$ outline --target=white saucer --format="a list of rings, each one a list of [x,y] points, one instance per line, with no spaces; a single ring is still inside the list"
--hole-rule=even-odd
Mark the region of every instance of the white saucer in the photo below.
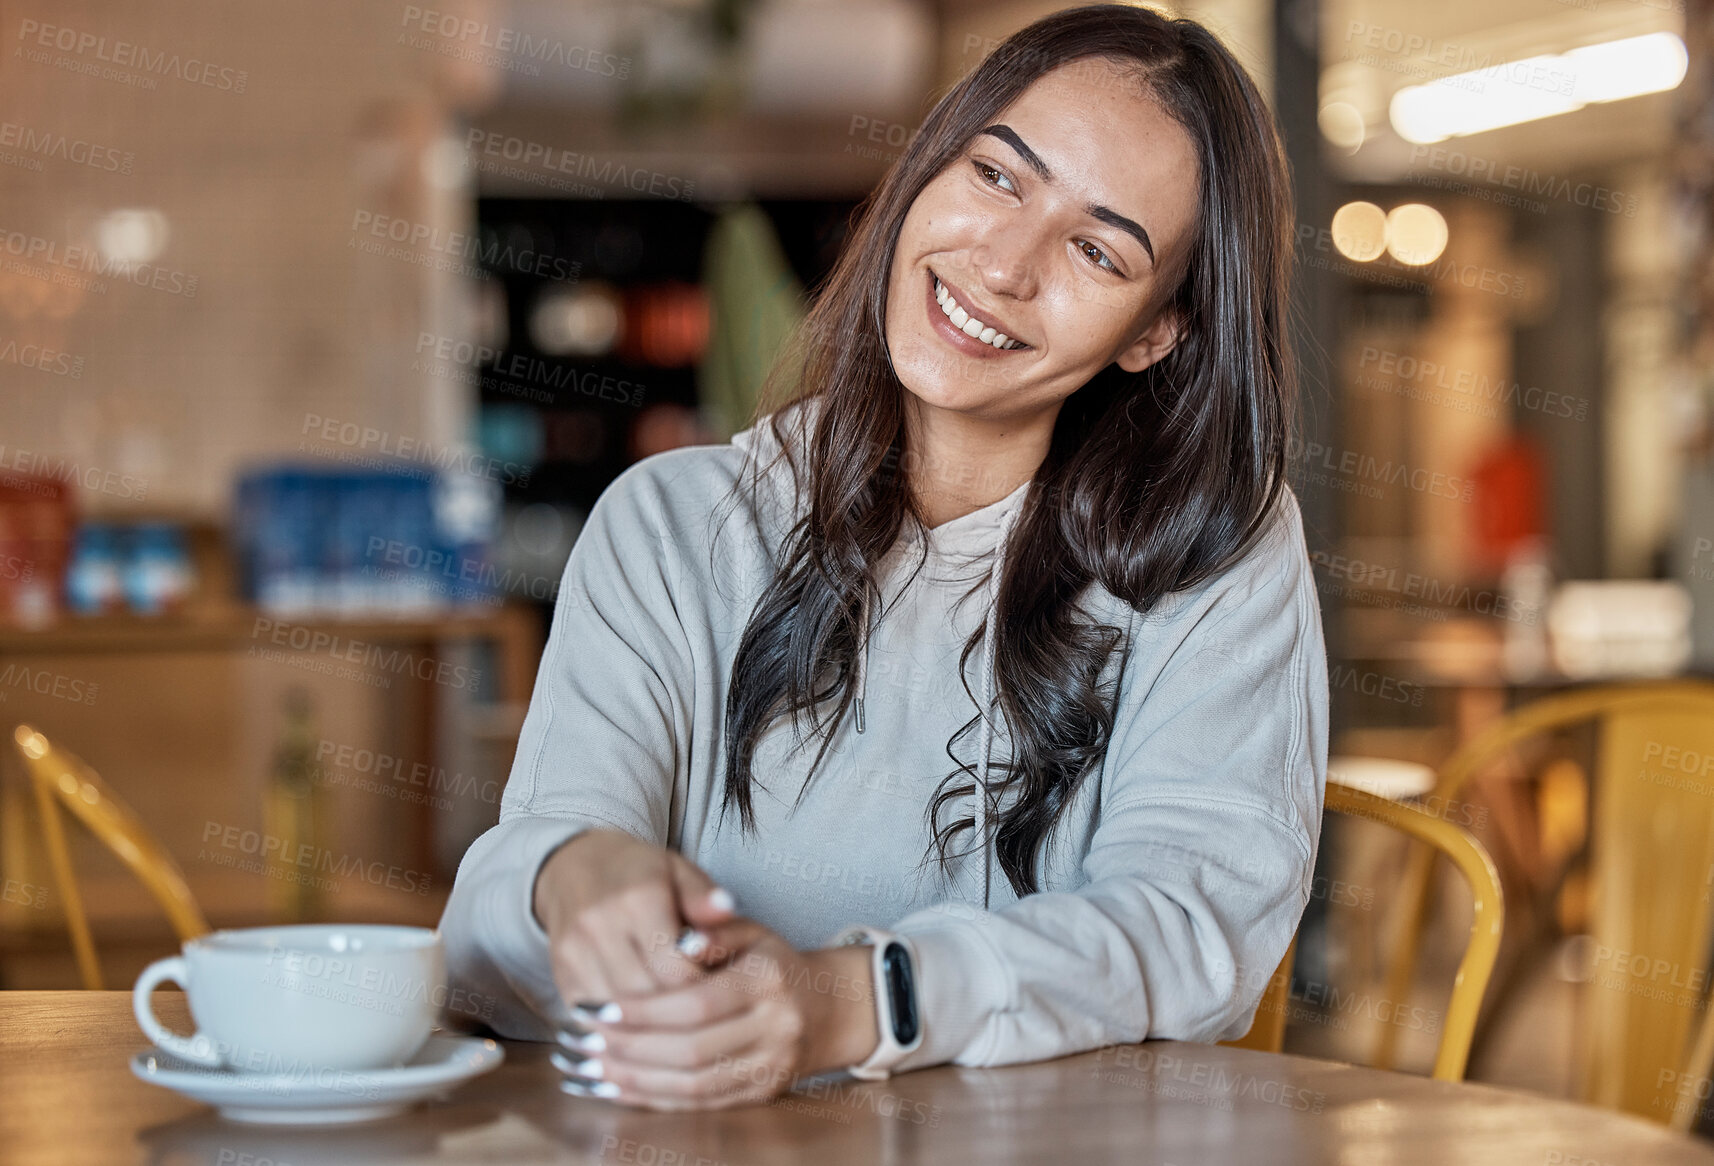
[[[362,1070],[306,1069],[302,1072],[250,1073],[197,1066],[153,1047],[139,1052],[131,1058],[131,1070],[139,1078],[215,1106],[223,1117],[238,1122],[278,1124],[319,1124],[359,1122],[393,1115],[424,1099],[497,1067],[504,1059],[504,1050],[493,1040],[467,1036],[431,1035],[412,1062],[400,1067]]]

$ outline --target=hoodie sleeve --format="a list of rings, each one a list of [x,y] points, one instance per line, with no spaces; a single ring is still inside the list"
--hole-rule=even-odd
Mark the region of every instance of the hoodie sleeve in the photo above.
[[[1325,783],[1328,689],[1320,614],[1294,499],[1269,534],[1201,596],[1186,601],[1166,622],[1138,616],[1122,673],[1118,714],[1100,776],[1100,808],[1075,891],[1036,893],[992,911],[964,903],[942,903],[913,913],[893,926],[917,947],[924,1042],[900,1068],[946,1063],[983,1067],[1043,1059],[1150,1037],[1214,1042],[1247,1032],[1269,976],[1285,953],[1310,895]],[[1182,621],[1195,621],[1170,650],[1158,642]]]
[[[533,914],[533,886],[539,866],[560,845],[586,828],[612,828],[667,846],[673,791],[686,765],[678,744],[689,740],[692,672],[690,652],[668,588],[669,557],[651,501],[656,485],[638,463],[619,477],[598,499],[573,546],[561,581],[550,631],[497,821],[470,846],[459,867],[440,925],[453,1013],[465,1012],[510,1038],[547,1039],[548,1025],[567,1017],[551,975],[547,936]]]

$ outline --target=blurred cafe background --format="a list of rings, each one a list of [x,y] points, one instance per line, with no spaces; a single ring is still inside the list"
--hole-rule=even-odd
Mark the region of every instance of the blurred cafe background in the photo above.
[[[0,988],[122,987],[188,929],[341,918],[434,924],[464,846],[495,818],[564,560],[595,497],[630,462],[679,445],[721,441],[746,423],[761,377],[846,241],[851,214],[908,142],[930,104],[1008,34],[1059,5],[968,0],[311,0],[279,5],[24,0],[0,20]],[[1481,843],[1504,888],[1505,927],[1474,1025],[1466,1077],[1713,1129],[1714,1026],[1704,1030],[1714,928],[1714,93],[1714,5],[1701,0],[1211,0],[1174,8],[1220,31],[1272,100],[1295,168],[1303,420],[1288,457],[1321,593],[1333,698],[1330,779],[1418,806]],[[1384,825],[1332,813],[1281,1019],[1287,1051],[1430,1072],[1475,911],[1462,873]]]

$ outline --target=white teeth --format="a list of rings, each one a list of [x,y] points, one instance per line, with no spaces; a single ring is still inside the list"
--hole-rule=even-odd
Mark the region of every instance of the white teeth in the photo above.
[[[954,325],[966,334],[998,349],[1009,350],[1024,347],[1021,343],[971,317],[957,302],[936,277],[934,281],[934,294],[943,311]]]

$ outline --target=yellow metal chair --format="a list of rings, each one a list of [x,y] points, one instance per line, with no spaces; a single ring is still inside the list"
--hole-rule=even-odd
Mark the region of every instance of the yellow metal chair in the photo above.
[[[1329,781],[1324,792],[1326,810],[1370,819],[1406,832],[1448,856],[1469,881],[1474,901],[1474,917],[1469,941],[1455,977],[1432,1074],[1437,1080],[1462,1080],[1480,1006],[1498,954],[1503,929],[1504,905],[1497,870],[1485,849],[1464,830],[1407,803],[1397,802]],[[1267,986],[1250,1033],[1239,1040],[1225,1043],[1240,1047],[1280,1052],[1289,998],[1290,971],[1296,940]],[[1406,999],[1407,994],[1394,994],[1395,1004]]]
[[[186,883],[181,871],[129,808],[87,764],[28,725],[18,724],[12,736],[28,770],[40,813],[49,862],[64,909],[83,986],[94,991],[103,985],[87,915],[69,853],[60,809],[62,805],[123,861],[159,902],[182,942],[210,930]]]
[[[1281,1052],[1289,1007],[1289,991],[1298,938],[1294,935],[1285,955],[1271,976],[1264,990],[1250,1029],[1244,1037],[1218,1043],[1231,1047],[1270,1052]]]
[[[1709,892],[1714,888],[1714,683],[1689,679],[1592,686],[1546,697],[1502,718],[1457,750],[1441,768],[1431,797],[1436,805],[1452,804],[1472,777],[1533,737],[1588,724],[1598,729],[1593,780],[1591,923],[1594,977],[1583,994],[1584,1100],[1658,1120],[1688,1125],[1695,1112],[1674,1090],[1687,1076],[1700,1079],[1714,1071],[1714,1029],[1691,1040],[1711,946]],[[1389,970],[1388,992],[1405,992],[1413,977],[1432,876],[1434,853],[1415,846],[1403,881],[1400,939]],[[1374,1063],[1382,1067],[1392,1064],[1394,1033],[1384,1030]]]

